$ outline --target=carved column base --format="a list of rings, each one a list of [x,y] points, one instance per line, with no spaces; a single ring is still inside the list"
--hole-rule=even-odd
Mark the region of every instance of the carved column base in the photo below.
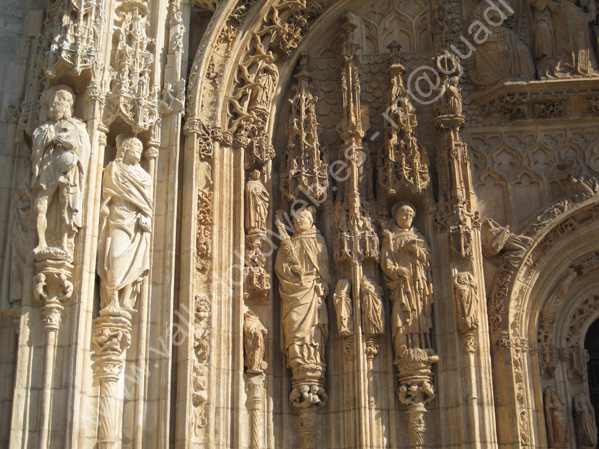
[[[131,322],[128,318],[115,314],[111,315],[103,309],[100,317],[94,320],[93,343],[96,354],[94,365],[94,376],[100,383],[100,409],[98,439],[98,449],[117,449],[121,447],[121,429],[120,418],[122,414],[122,401],[119,395],[119,386],[125,362],[124,360],[125,350],[131,346]]]
[[[422,448],[426,429],[425,416],[427,411],[425,406],[436,398],[432,381],[432,364],[438,362],[439,358],[431,349],[408,349],[404,346],[400,349],[397,362],[399,387],[397,392],[399,401],[408,407],[406,414],[409,426],[411,447],[415,449]]]

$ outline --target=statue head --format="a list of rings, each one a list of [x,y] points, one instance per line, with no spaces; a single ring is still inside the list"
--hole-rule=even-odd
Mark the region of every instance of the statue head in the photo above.
[[[48,117],[52,120],[58,121],[71,118],[73,113],[74,98],[74,94],[71,88],[62,84],[61,86],[57,86],[51,89],[49,93],[49,102]]]
[[[121,133],[116,139],[117,143],[117,154],[115,160],[119,162],[127,162],[130,164],[134,164],[138,163],[141,159],[142,154],[143,150],[143,145],[141,141],[136,137],[131,136],[127,137]]]
[[[409,203],[404,202],[395,204],[392,209],[392,214],[395,221],[398,226],[402,229],[407,230],[411,228],[413,220],[415,216],[415,208]]]
[[[293,215],[293,222],[296,232],[300,233],[305,232],[309,230],[313,227],[314,219],[314,207],[307,207]]]
[[[254,180],[259,180],[261,175],[261,174],[259,170],[253,170],[250,175],[251,179]]]

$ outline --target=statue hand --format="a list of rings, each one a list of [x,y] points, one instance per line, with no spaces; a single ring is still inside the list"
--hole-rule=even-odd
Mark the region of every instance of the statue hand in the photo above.
[[[299,265],[291,265],[290,268],[291,271],[301,277],[302,276],[305,274],[303,268]]]
[[[397,269],[396,271],[399,276],[403,278],[408,278],[409,276],[409,272],[407,268],[403,267],[397,267]]]
[[[327,285],[323,282],[317,282],[315,285],[315,293],[320,297],[326,297],[328,293],[328,289]]]
[[[142,230],[146,232],[150,232],[151,230],[151,218],[143,215],[139,215],[138,220],[138,222]]]
[[[106,218],[110,213],[110,209],[106,206],[103,206],[101,209],[101,216],[102,218]]]
[[[68,140],[68,136],[64,133],[59,133],[53,138],[53,142],[56,144],[64,146],[67,149],[72,149],[73,145],[71,144],[73,143]]]

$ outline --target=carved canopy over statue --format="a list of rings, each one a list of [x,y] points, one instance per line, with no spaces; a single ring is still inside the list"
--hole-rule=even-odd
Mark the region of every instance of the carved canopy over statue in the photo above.
[[[119,135],[117,139],[117,157],[104,170],[102,193],[100,237],[98,252],[98,273],[102,281],[101,288],[101,309],[133,311],[143,278],[147,275],[150,265],[150,237],[153,208],[152,194],[153,190],[151,177],[139,164],[143,149],[142,143],[138,138]]]
[[[330,282],[328,254],[325,240],[314,225],[314,212],[310,207],[296,214],[293,218],[295,232],[291,238],[282,237],[282,245],[277,254],[275,268],[279,281],[279,288],[282,304],[283,347],[287,356],[287,365],[292,369],[308,365],[324,369],[325,365],[324,351],[328,335],[328,315],[324,300],[328,293]]]
[[[431,347],[430,333],[432,328],[431,313],[433,294],[433,287],[431,279],[430,250],[425,239],[412,225],[415,214],[414,208],[406,203],[398,203],[393,207],[392,212],[395,222],[389,229],[384,230],[384,237],[382,249],[381,264],[390,293],[390,297],[393,304],[392,315],[392,332],[396,358],[401,352],[401,347],[426,349]]]
[[[34,210],[38,241],[35,253],[39,255],[48,245],[47,230],[51,235],[50,246],[58,246],[67,255],[72,256],[70,238],[82,224],[82,213],[85,178],[91,150],[90,142],[84,123],[72,116],[74,101],[73,91],[68,86],[57,86],[50,90],[48,115],[49,121],[37,128],[33,134],[32,163],[32,183],[34,198]]]

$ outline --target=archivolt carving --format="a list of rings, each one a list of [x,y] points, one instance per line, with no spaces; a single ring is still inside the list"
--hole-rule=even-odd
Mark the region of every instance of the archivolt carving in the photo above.
[[[192,395],[193,417],[190,421],[193,428],[194,434],[197,437],[201,435],[201,429],[207,427],[208,423],[208,417],[206,409],[208,398],[208,370],[211,353],[211,344],[210,319],[212,312],[212,305],[209,297],[205,295],[196,295],[194,303],[193,337],[194,339],[193,364]]]

